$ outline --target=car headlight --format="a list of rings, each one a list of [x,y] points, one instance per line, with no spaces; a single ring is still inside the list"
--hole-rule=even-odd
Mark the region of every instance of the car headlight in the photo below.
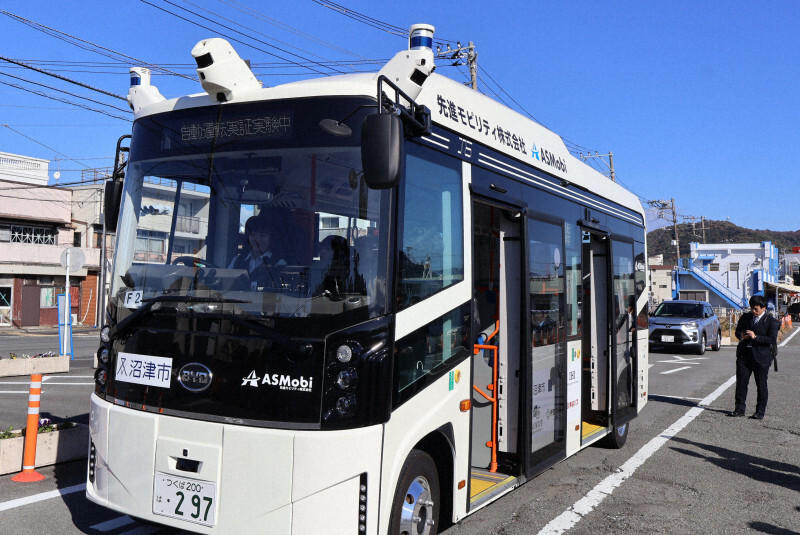
[[[698,328],[698,323],[693,321],[691,322],[686,322],[682,324],[685,327],[690,329],[694,329]]]

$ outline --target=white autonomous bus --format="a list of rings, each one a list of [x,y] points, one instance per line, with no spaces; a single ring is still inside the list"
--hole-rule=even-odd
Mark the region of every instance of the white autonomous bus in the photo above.
[[[479,93],[434,72],[433,26],[412,25],[408,45],[375,74],[348,74],[264,88],[228,43],[220,39],[201,40],[192,51],[204,92],[167,101],[152,84],[147,69],[132,68],[129,100],[135,116],[126,162],[106,186],[106,223],[117,235],[109,300],[91,405],[91,439],[86,494],[92,501],[135,518],[205,534],[434,534],[505,494],[561,460],[598,441],[620,448],[648,397],[647,282],[644,211],[635,195],[570,155],[559,136]]]

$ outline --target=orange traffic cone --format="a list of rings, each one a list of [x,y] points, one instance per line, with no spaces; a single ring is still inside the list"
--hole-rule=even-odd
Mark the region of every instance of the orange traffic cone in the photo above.
[[[42,374],[32,374],[30,384],[28,408],[28,414],[23,457],[23,469],[21,473],[11,478],[14,482],[32,482],[44,480],[45,476],[35,471],[35,464],[36,448],[38,435],[40,403]]]

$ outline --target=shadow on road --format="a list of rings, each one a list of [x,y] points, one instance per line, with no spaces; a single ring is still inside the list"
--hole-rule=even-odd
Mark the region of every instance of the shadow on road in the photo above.
[[[687,449],[678,447],[670,447],[673,451],[704,460],[726,470],[749,477],[754,480],[765,483],[781,486],[791,490],[797,490],[800,486],[800,466],[772,460],[762,457],[758,457],[723,447],[696,442],[679,437],[673,437],[672,441],[689,445],[707,451],[714,455],[707,455]]]

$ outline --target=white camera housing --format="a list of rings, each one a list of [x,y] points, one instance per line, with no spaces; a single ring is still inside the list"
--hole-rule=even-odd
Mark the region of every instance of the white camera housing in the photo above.
[[[191,53],[198,65],[197,72],[201,83],[206,92],[216,100],[222,102],[234,100],[237,96],[260,88],[261,84],[255,77],[246,62],[240,58],[234,49],[226,40],[219,38],[211,38],[200,41],[196,44]]]

